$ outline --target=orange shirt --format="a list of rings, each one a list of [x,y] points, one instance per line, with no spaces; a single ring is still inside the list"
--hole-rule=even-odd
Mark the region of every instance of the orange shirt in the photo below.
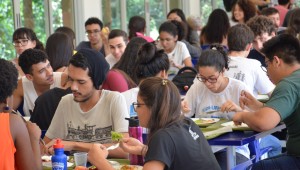
[[[0,143],[0,170],[11,170],[15,169],[15,164],[14,155],[16,151],[16,150],[13,139],[11,134],[10,129],[9,113],[0,113],[0,134],[1,138]]]

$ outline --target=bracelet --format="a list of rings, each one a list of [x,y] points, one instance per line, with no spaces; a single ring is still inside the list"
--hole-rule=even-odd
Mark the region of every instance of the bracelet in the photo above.
[[[147,152],[148,147],[145,145],[144,145],[141,150],[141,154],[143,157],[143,153],[146,152]]]

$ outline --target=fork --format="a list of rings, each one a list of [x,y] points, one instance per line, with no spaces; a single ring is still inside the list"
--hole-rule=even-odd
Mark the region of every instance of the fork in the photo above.
[[[119,147],[119,143],[112,145],[107,148],[107,150],[113,150]]]

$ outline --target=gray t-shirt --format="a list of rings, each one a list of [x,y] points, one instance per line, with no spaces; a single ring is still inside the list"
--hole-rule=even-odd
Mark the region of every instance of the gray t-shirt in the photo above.
[[[45,135],[51,139],[60,138],[64,140],[85,142],[111,143],[111,131],[122,132],[128,132],[128,122],[124,117],[129,117],[124,96],[117,92],[103,90],[100,98],[96,105],[90,110],[86,112],[82,111],[78,103],[73,100],[73,94],[70,94],[63,97],[60,102],[53,118],[50,126]]]

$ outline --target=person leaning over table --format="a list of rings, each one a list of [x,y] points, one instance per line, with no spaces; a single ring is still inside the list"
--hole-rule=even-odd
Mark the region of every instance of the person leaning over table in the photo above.
[[[17,115],[8,113],[11,111],[10,107],[12,107],[12,95],[13,91],[17,86],[18,72],[14,65],[10,62],[0,58],[0,81],[1,79],[0,88],[0,134],[1,138],[0,143],[0,170],[11,170],[15,169],[24,170],[33,170],[42,169],[41,157],[40,150],[39,142],[41,131],[37,125],[33,123],[29,122],[24,123],[21,117]]]
[[[101,85],[103,82],[109,69],[109,65],[102,54],[92,49],[81,49],[71,58],[68,70],[70,86],[73,94],[69,94],[63,97],[59,103],[53,118],[44,138],[47,144],[46,152],[53,151],[52,145],[54,144],[55,138],[60,138],[64,140],[63,143],[65,150],[69,151],[73,150],[78,151],[88,151],[92,145],[91,142],[102,143],[106,146],[112,146],[111,131],[115,131],[123,134],[124,137],[128,137],[128,122],[124,117],[129,117],[125,99],[120,93],[106,90],[101,90]],[[129,156],[119,148],[111,151],[109,157],[120,158],[126,158]]]
[[[220,168],[213,154],[207,141],[197,125],[190,119],[186,118],[182,115],[180,106],[181,98],[177,87],[169,80],[158,77],[150,77],[141,82],[136,104],[133,103],[134,106],[139,118],[140,125],[149,129],[148,144],[146,145],[133,138],[123,138],[119,145],[123,150],[132,154],[143,155],[145,159],[144,170],[181,170],[185,169],[192,170],[204,169],[217,170]],[[103,169],[108,170],[112,168],[106,160],[107,152],[105,148],[94,145],[89,152],[89,161],[99,169]]]
[[[271,96],[269,101],[264,104],[258,101],[247,92],[242,92],[241,95],[240,102],[242,107],[247,107],[253,110],[252,112],[238,112],[234,115],[233,120],[236,124],[240,124],[242,122],[246,123],[249,127],[257,131],[264,131],[272,129],[282,121],[286,124],[288,135],[289,137],[286,144],[287,153],[274,157],[263,160],[253,165],[252,169],[300,169],[300,90],[300,45],[298,40],[291,35],[285,34],[281,34],[273,38],[265,43],[262,52],[266,55],[265,60],[267,67],[267,72],[270,79],[276,86]]]
[[[242,82],[233,78],[227,77],[224,74],[225,70],[228,69],[228,65],[229,59],[222,46],[220,45],[212,45],[211,49],[203,51],[200,57],[196,69],[197,67],[198,72],[197,79],[188,91],[182,104],[182,110],[186,117],[192,117],[194,114],[196,118],[223,118],[231,120],[236,111],[242,111],[242,109],[239,105],[240,92],[244,90],[249,91],[248,87]],[[247,161],[250,157],[250,152],[246,144],[242,146],[236,147],[236,158],[237,164]],[[218,162],[222,169],[226,169],[226,150],[222,150],[215,153]],[[212,150],[219,149],[215,145]]]

